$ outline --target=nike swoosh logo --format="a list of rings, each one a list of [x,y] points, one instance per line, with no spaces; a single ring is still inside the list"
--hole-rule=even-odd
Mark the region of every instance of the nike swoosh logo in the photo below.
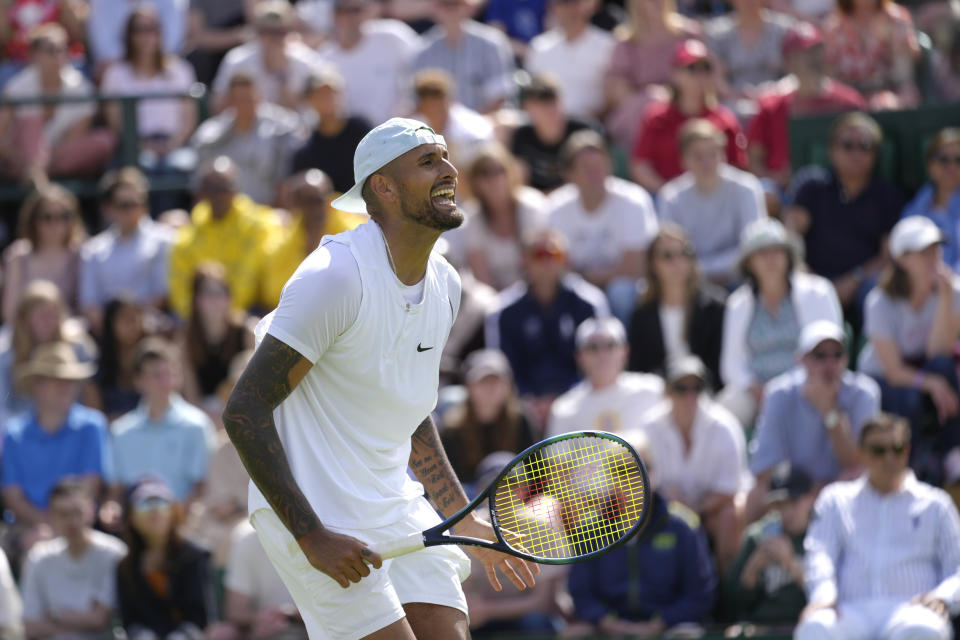
[[[422,347],[420,343],[418,343],[417,347],[417,351],[420,352],[424,352],[432,349],[435,347],[425,347],[427,348]]]

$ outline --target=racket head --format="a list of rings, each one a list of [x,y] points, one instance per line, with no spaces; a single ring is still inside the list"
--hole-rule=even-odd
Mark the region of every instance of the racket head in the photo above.
[[[598,556],[624,543],[644,527],[650,515],[650,486],[646,469],[633,447],[616,435],[601,431],[579,431],[553,437],[536,444],[521,452],[498,476],[488,489],[490,517],[496,535],[507,552],[542,564],[566,564]]]

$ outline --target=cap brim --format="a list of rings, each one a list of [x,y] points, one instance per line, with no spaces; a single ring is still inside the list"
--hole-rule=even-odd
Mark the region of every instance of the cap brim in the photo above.
[[[345,193],[334,200],[331,204],[333,207],[341,211],[350,213],[367,214],[366,204],[362,196],[363,182],[355,184]]]

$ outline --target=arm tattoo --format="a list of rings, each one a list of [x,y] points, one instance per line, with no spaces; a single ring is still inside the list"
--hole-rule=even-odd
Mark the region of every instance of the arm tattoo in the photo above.
[[[311,364],[292,348],[267,334],[251,361],[233,389],[223,414],[224,426],[252,480],[293,536],[299,538],[322,525],[295,481],[273,418],[273,411],[289,394],[309,368]]]
[[[435,423],[429,415],[419,426],[412,436],[412,446],[409,466],[420,481],[444,517],[449,517],[469,502],[451,466],[444,450]]]

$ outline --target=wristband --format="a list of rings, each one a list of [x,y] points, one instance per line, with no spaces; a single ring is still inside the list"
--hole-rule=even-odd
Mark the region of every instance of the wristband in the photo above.
[[[924,371],[918,371],[914,379],[913,388],[917,389],[921,389],[926,377]]]

